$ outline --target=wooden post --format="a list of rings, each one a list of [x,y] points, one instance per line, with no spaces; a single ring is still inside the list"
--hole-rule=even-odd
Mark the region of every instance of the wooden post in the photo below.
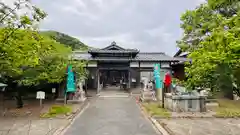
[[[85,92],[86,90],[85,94],[87,94],[87,92],[88,86],[87,88],[88,84],[88,76],[85,80]],[[88,67],[88,63],[86,63],[86,71]]]
[[[88,75],[85,79],[84,83],[85,87],[85,95],[87,98],[88,95],[87,91],[88,87],[88,83],[89,73]],[[86,63],[86,72],[88,69],[87,70],[88,67],[88,63]]]
[[[97,94],[101,93],[100,92],[100,80],[99,69],[97,69]]]
[[[128,74],[128,87],[130,90],[131,86],[131,78],[130,73],[130,69],[129,67]]]
[[[141,86],[141,75],[140,64],[140,60],[138,63],[138,73],[139,71],[138,76],[139,80],[138,81],[138,86]]]
[[[67,102],[67,91],[64,95],[64,103],[66,106]]]
[[[163,79],[162,81],[162,85],[163,87],[161,89],[162,93],[161,91],[162,95],[162,107],[163,109],[165,105],[163,104],[165,104],[164,101],[164,93],[165,95],[164,91],[165,87],[164,86]],[[160,66],[160,70],[162,67],[161,66],[161,62],[159,62]],[[161,73],[160,72],[160,74],[161,74]]]
[[[164,103],[165,105],[164,100],[164,88],[160,89],[162,90],[162,108],[164,108]]]
[[[42,107],[42,99],[40,99],[40,107]]]

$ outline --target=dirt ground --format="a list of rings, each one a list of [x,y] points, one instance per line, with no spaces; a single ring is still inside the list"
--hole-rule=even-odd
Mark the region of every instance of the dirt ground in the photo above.
[[[5,100],[4,102],[2,101],[0,105],[0,119],[6,118],[21,117],[38,118],[42,112],[46,111],[50,106],[56,103],[56,102],[51,100],[47,100],[43,101],[43,105],[44,106],[40,107],[40,103],[39,100],[23,100],[24,104],[23,108],[16,108],[16,101],[14,100]]]

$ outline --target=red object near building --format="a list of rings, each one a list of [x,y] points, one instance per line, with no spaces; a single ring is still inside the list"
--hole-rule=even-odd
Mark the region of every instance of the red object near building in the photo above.
[[[165,74],[164,83],[166,87],[170,86],[172,81],[171,77],[172,76],[168,73]]]

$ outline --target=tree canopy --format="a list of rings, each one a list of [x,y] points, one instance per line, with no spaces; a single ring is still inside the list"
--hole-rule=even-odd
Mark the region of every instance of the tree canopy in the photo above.
[[[1,26],[0,31],[0,68],[1,80],[5,82],[9,82],[10,81],[18,84],[19,85],[38,85],[42,83],[58,83],[64,80],[66,75],[66,69],[68,64],[72,64],[75,71],[78,75],[84,76],[86,72],[85,73],[84,66],[85,62],[75,62],[70,59],[72,47],[67,44],[61,43],[54,40],[50,37],[41,34],[38,30],[38,23],[48,15],[45,12],[31,4],[31,2],[27,0],[17,0],[14,4],[13,8],[3,2],[0,3],[0,22]],[[20,14],[19,11],[24,9],[28,12],[25,14]]]
[[[202,4],[194,10],[189,10],[184,13],[181,18],[182,22],[181,27],[184,31],[184,35],[182,39],[178,43],[179,47],[184,50],[190,52],[189,58],[193,59],[186,69],[188,79],[187,80],[187,85],[190,87],[198,86],[205,87],[210,87],[215,89],[219,89],[226,92],[231,94],[234,89],[239,95],[240,85],[240,21],[240,0],[234,0],[230,1],[228,0],[208,0],[206,3]]]

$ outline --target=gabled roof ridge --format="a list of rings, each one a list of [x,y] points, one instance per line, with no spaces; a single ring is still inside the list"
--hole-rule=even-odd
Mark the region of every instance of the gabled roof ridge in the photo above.
[[[108,50],[114,47],[118,49],[119,50],[125,50],[125,48],[123,48],[117,45],[115,41],[113,41],[110,45],[99,50]]]
[[[107,50],[113,47],[115,47],[119,49],[120,50],[125,50],[125,49],[117,45],[111,45],[106,47],[99,50]]]

